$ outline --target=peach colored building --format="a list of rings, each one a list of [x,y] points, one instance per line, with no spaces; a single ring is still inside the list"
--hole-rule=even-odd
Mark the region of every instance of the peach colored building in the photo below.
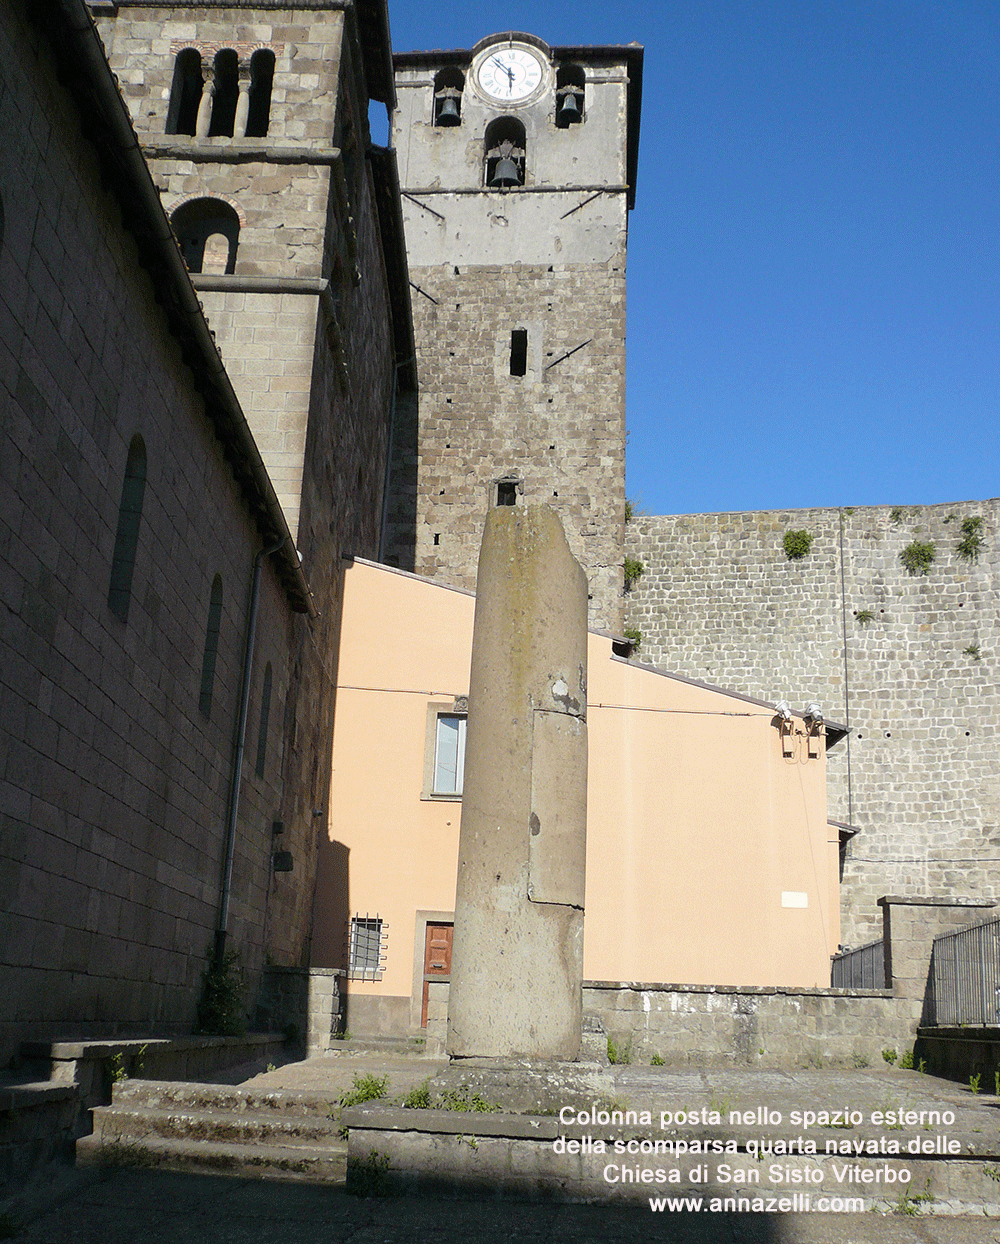
[[[584,973],[587,979],[700,984],[826,986],[839,939],[838,834],[827,822],[824,732],[796,715],[783,731],[772,705],[666,674],[615,656],[611,637],[591,631],[589,643],[589,791]],[[358,559],[346,571],[328,835],[321,854],[313,937],[313,966],[344,968],[350,1031],[404,1034],[420,1028],[449,964],[461,806],[461,766],[475,601],[468,592]]]

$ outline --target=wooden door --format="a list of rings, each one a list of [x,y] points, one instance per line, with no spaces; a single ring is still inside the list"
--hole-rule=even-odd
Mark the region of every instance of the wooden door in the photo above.
[[[450,980],[454,925],[450,923],[436,923],[428,922],[426,926],[421,1019],[421,1027],[427,1027],[429,982],[433,980]]]

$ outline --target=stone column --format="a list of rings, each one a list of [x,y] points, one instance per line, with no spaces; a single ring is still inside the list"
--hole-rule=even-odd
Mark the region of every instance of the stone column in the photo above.
[[[234,137],[245,137],[249,111],[251,79],[251,69],[249,61],[240,61],[238,79],[238,98],[235,115],[234,130]]]
[[[487,516],[478,572],[448,1029],[448,1053],[455,1057],[577,1058],[580,1046],[586,830],[586,726],[587,578],[570,552],[558,516],[546,506],[495,507]]]
[[[214,68],[209,67],[204,70],[204,83],[196,120],[196,137],[207,137],[209,133],[216,86]]]

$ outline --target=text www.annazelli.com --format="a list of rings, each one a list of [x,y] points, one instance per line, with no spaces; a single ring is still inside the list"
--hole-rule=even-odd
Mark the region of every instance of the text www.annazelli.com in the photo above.
[[[808,1194],[797,1194],[792,1197],[742,1197],[710,1198],[707,1203],[703,1197],[649,1197],[649,1205],[652,1212],[786,1213],[792,1212],[845,1213],[864,1213],[865,1203],[863,1198],[822,1197],[814,1199]]]

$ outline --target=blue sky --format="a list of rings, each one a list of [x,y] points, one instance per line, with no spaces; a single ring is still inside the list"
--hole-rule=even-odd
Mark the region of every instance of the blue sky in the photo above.
[[[1000,5],[994,0],[686,0],[512,0],[502,6],[471,0],[456,5],[388,0],[394,49],[468,47],[495,30],[527,29],[554,45],[641,42],[646,48],[637,202],[630,221],[628,284],[628,492],[652,513],[872,504],[908,505],[996,497],[1000,434],[1000,272]]]

